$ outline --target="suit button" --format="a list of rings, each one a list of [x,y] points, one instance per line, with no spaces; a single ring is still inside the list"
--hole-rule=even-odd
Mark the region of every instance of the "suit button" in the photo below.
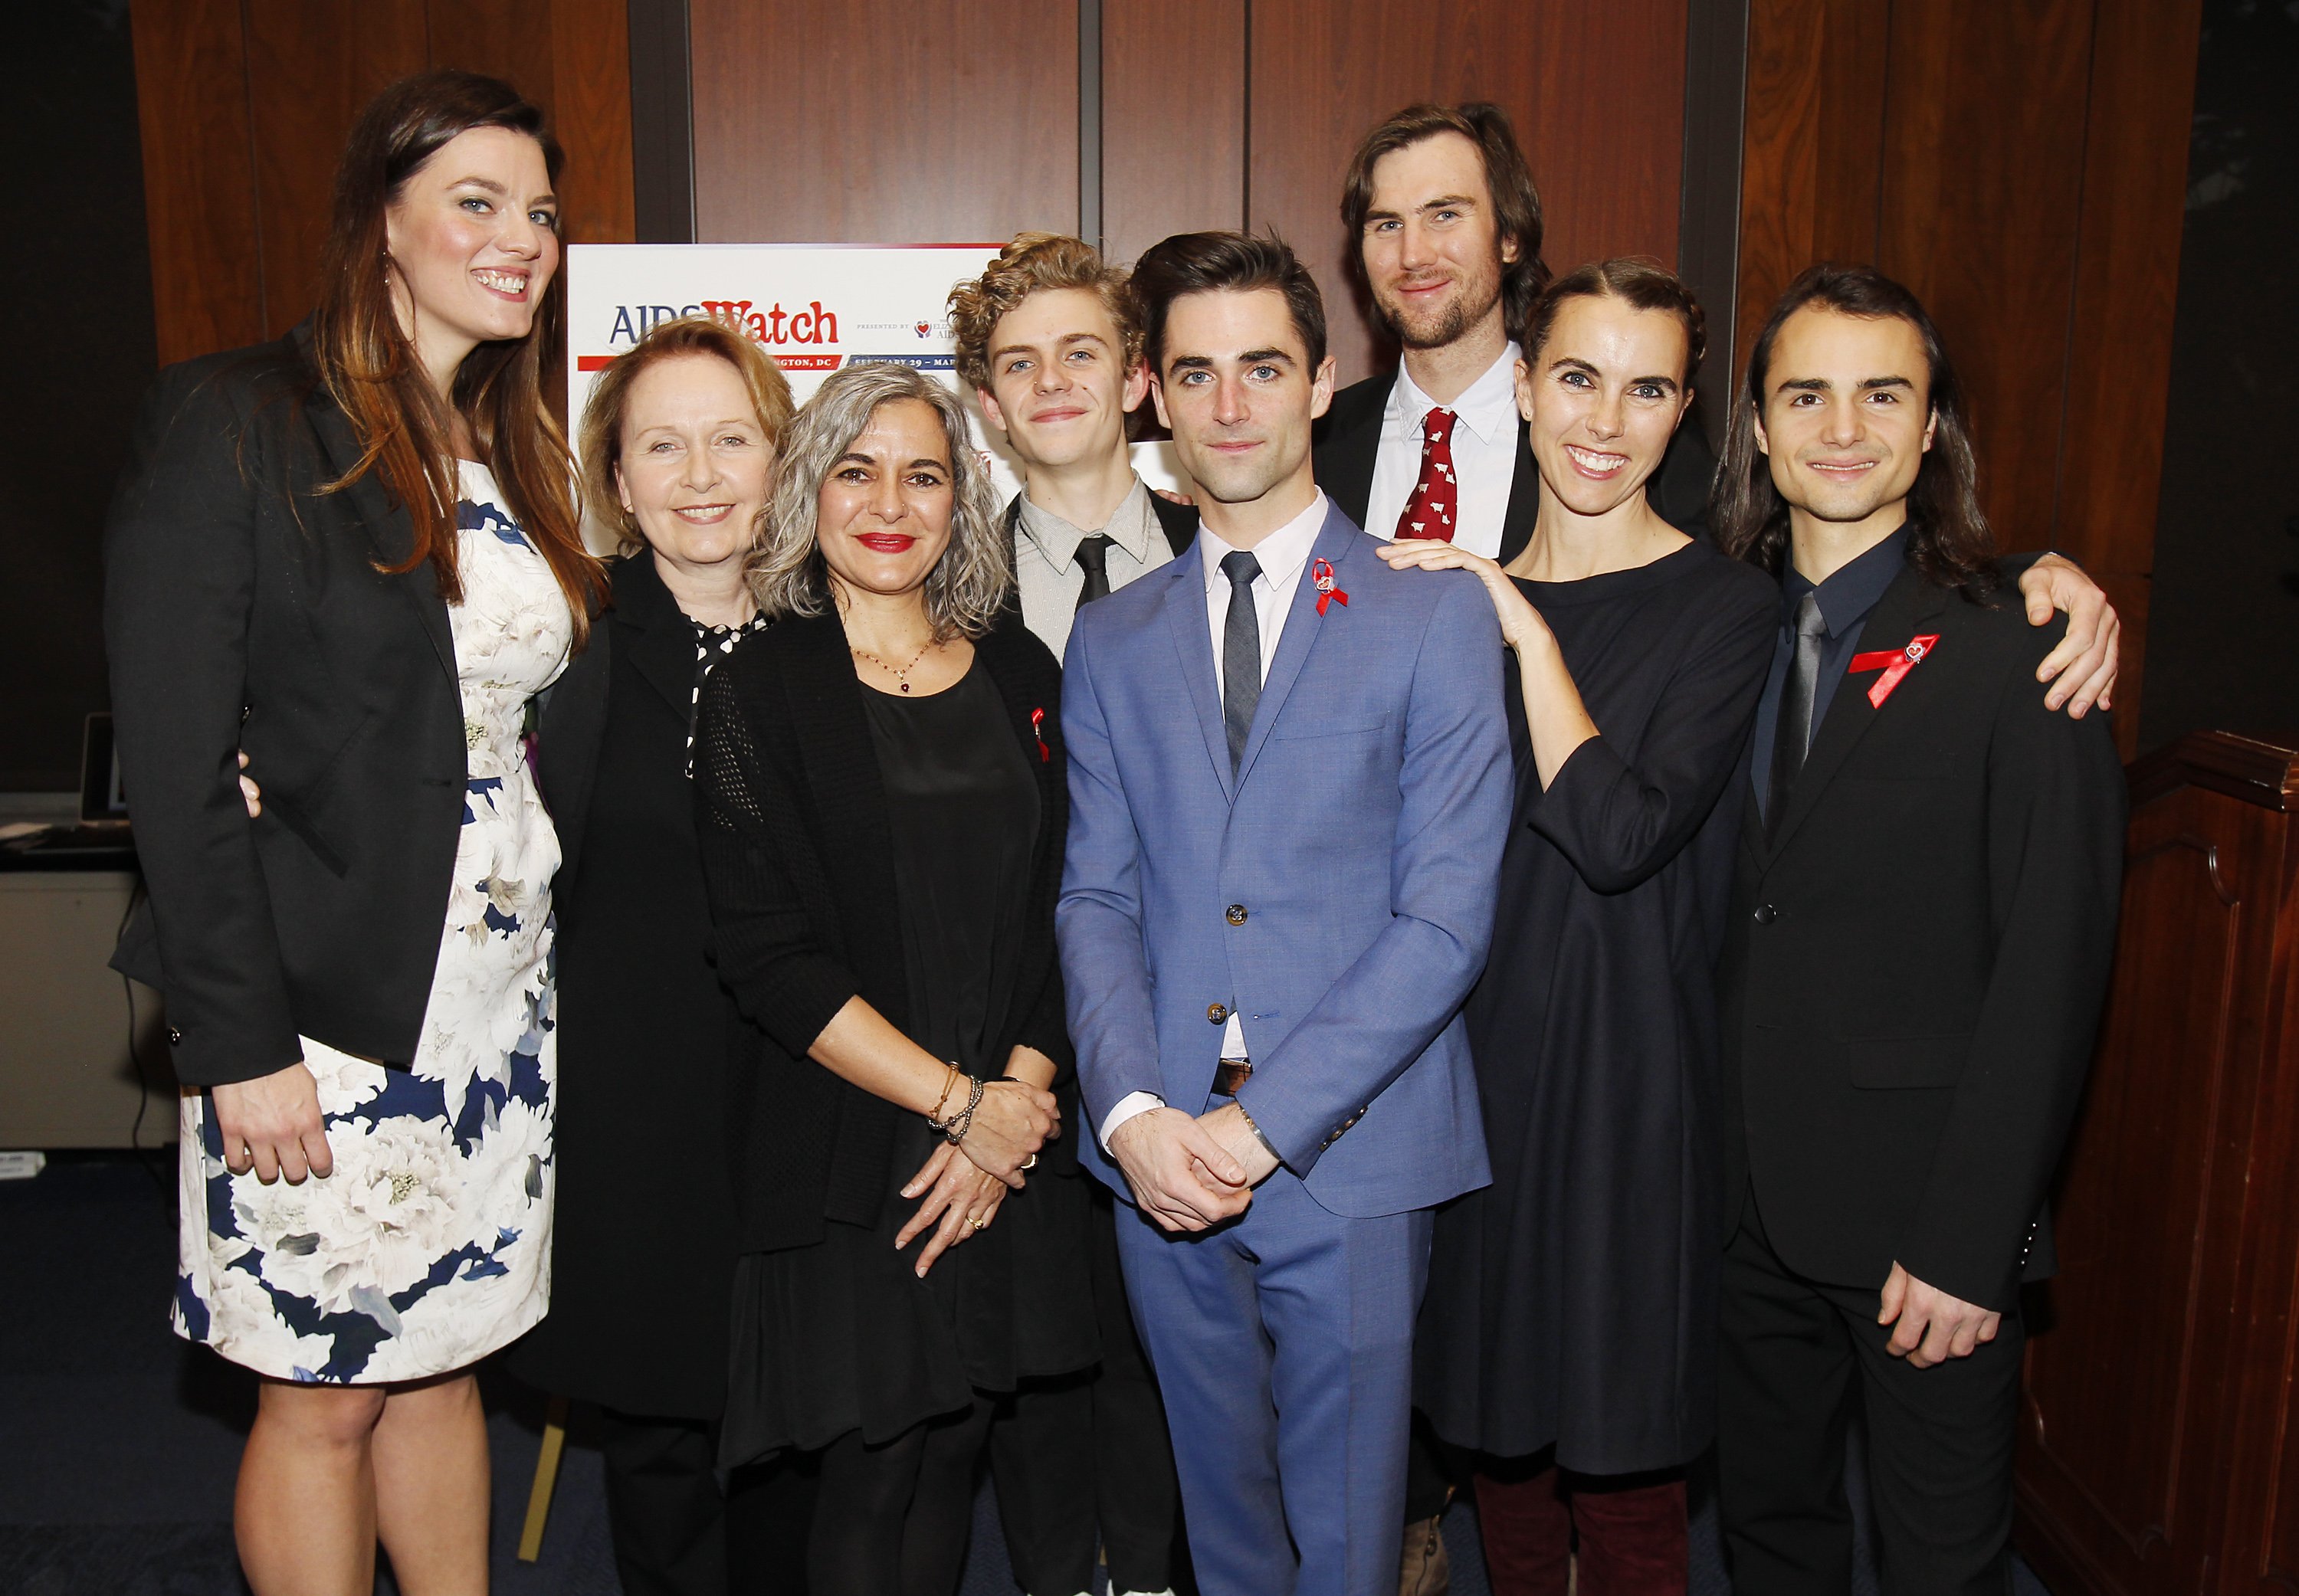
[[[1764,904],[1757,906],[1753,912],[1752,917],[1756,923],[1767,925],[1773,923],[1779,916],[1779,912],[1773,905]]]
[[[1247,909],[1241,905],[1233,904],[1229,906],[1225,913],[1227,922],[1233,926],[1241,926],[1247,922],[1249,917]]]
[[[166,1037],[169,1043],[172,1046],[179,1046],[183,1039],[183,1034],[180,1030],[170,1025],[166,1031]]]
[[[1218,1025],[1224,1023],[1229,1016],[1230,1012],[1223,1004],[1216,1003],[1208,1005],[1207,1012],[1207,1017],[1209,1022]]]

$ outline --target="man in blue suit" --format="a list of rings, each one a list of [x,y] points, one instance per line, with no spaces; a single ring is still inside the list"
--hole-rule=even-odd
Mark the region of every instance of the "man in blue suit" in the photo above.
[[[1314,484],[1309,429],[1332,394],[1322,303],[1312,278],[1282,242],[1224,232],[1167,238],[1134,271],[1158,409],[1196,484],[1205,525],[1191,552],[1080,611],[1070,637],[1063,695],[1073,812],[1058,930],[1094,1170],[1133,1206],[1120,1213],[1120,1252],[1137,1319],[1167,1404],[1196,1572],[1206,1596],[1387,1596],[1398,1578],[1413,1323],[1423,1286],[1432,1207],[1489,1178],[1459,1008],[1485,957],[1511,783],[1495,616],[1475,583],[1391,571]]]

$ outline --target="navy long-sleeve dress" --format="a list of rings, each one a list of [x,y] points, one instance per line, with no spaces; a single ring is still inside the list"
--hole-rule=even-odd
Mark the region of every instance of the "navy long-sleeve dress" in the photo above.
[[[1417,1348],[1416,1399],[1448,1441],[1500,1456],[1526,1456],[1555,1444],[1558,1464],[1579,1472],[1608,1476],[1674,1468],[1703,1451],[1713,1431],[1714,1319],[1721,1243],[1714,965],[1722,930],[1749,727],[1779,627],[1779,587],[1766,574],[1697,541],[1644,566],[1566,583],[1518,583],[1552,629],[1599,735],[1575,750],[1544,792],[1532,757],[1514,657],[1507,696],[1518,781],[1490,956],[1467,1011],[1494,1182],[1440,1211]]]

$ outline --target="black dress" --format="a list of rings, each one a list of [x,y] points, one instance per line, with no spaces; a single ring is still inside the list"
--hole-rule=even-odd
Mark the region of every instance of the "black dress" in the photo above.
[[[1036,1170],[1024,1191],[1008,1195],[993,1224],[942,1255],[923,1282],[912,1273],[924,1236],[898,1254],[892,1241],[923,1200],[897,1195],[940,1143],[921,1116],[903,1114],[896,1127],[885,1199],[869,1227],[830,1221],[815,1245],[748,1254],[737,1265],[733,1369],[721,1462],[734,1464],[786,1447],[813,1451],[859,1427],[867,1443],[885,1442],[930,1418],[967,1409],[976,1391],[1008,1392],[1022,1378],[1067,1373],[1092,1364],[1099,1351],[1086,1282],[1089,1211],[1082,1182]],[[998,1039],[1012,1034],[1041,816],[1037,784],[1008,726],[1008,709],[980,658],[956,686],[924,698],[862,691],[864,714],[884,790],[909,1001],[906,1035],[986,1080],[1004,1072]]]
[[[1778,588],[1764,574],[1697,541],[1645,566],[1567,583],[1517,583],[1550,626],[1599,736],[1578,748],[1544,792],[1532,759],[1514,656],[1506,691],[1518,780],[1490,955],[1466,1012],[1495,1181],[1440,1212],[1417,1345],[1416,1396],[1441,1435],[1457,1444],[1513,1458],[1556,1445],[1557,1464],[1582,1474],[1615,1475],[1675,1468],[1703,1451],[1713,1431],[1720,1206],[1714,971],[1738,829],[1744,748],[1778,628]]]
[[[702,677],[750,628],[703,628],[683,614],[646,552],[610,566],[614,606],[594,623],[592,643],[554,690],[542,723],[538,762],[544,793],[557,823],[564,858],[554,887],[560,1063],[555,1148],[560,1176],[551,1313],[509,1356],[511,1370],[538,1387],[632,1414],[713,1421],[724,1404],[728,1306],[735,1247],[724,1126],[734,1010],[705,955],[710,923],[686,758]]]

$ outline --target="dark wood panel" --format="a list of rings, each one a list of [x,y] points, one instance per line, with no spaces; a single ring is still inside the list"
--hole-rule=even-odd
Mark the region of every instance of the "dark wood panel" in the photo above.
[[[2078,335],[2069,361],[2066,424],[2069,444],[2061,467],[2054,542],[2097,570],[2137,577],[2151,573],[2161,476],[2201,8],[2199,0],[2100,0],[2094,31],[2090,100],[2112,114],[2092,116],[2086,134],[2085,170],[2112,177],[2105,183],[2087,180],[2079,227],[2072,325],[2079,329],[2116,329],[2113,337]],[[2138,681],[2135,674],[2125,699],[2136,715]]]
[[[174,4],[137,5],[131,12],[158,357],[162,364],[256,342],[263,336],[263,296],[239,0],[175,0]]]
[[[2018,1468],[2019,1544],[2058,1596],[2259,1596],[2299,1585],[2299,1460],[2293,1445],[2294,1292],[2299,1286],[2299,756],[2289,748],[2204,732],[2131,766],[2132,802],[2117,964],[2095,1072],[2058,1196],[2062,1273],[2049,1287],[2050,1313],[2029,1344]]]
[[[1836,0],[1750,0],[1742,181],[1740,265],[1734,346],[1741,363],[1778,295],[1808,266],[1822,260],[1867,260],[1874,259],[1886,109],[1886,67],[1891,12],[1888,4],[1844,4]]]
[[[552,0],[427,0],[429,65],[458,68],[503,79],[556,120]]]
[[[353,6],[311,5],[304,0],[247,0],[244,8],[253,159],[261,224],[265,336],[279,336],[309,312],[316,297],[322,247],[329,227],[335,171],[353,121],[375,93],[426,65],[427,24],[423,0],[377,0]]]
[[[1152,244],[1176,232],[1244,225],[1246,65],[1246,0],[1102,0],[1103,244],[1113,259],[1131,261]]]
[[[2084,151],[2092,0],[1954,0],[1893,6],[1889,95],[1878,263],[1922,297],[1942,331],[1963,378],[1974,418],[1982,500],[2005,548],[2025,550],[2050,546],[2054,520],[2079,208],[2085,187]],[[1989,47],[1974,51],[1970,41],[1983,36]]]
[[[2224,1297],[2226,1257],[2212,1255],[2214,1160],[2235,1016],[2228,1008],[2245,905],[2222,871],[2219,848],[2195,829],[2191,796],[2180,794],[2133,822],[2122,898],[2124,926],[2098,1053],[2057,1203],[2062,1271],[2050,1286],[2051,1327],[2030,1344],[2023,1405],[2023,1480],[2057,1518],[2083,1526],[2082,1543],[2117,1591],[2175,1592],[2193,1587],[2210,1501],[2198,1501],[2184,1469],[2185,1448],[2199,1418],[2194,1388],[2225,1356],[2226,1316],[2208,1305]]]
[[[1637,252],[1674,262],[1682,153],[1685,0],[1623,0],[1599,8],[1560,0],[1463,0],[1444,9],[1440,27],[1428,11],[1366,0],[1258,0],[1252,9],[1247,210],[1252,226],[1274,226],[1313,268],[1328,298],[1332,344],[1344,384],[1367,374],[1375,362],[1375,339],[1343,266],[1349,246],[1337,215],[1340,183],[1356,143],[1385,115],[1414,101],[1491,99],[1511,114],[1545,202],[1548,259],[1564,268],[1600,255]]]
[[[791,0],[695,0],[691,7],[697,237],[706,242],[967,242],[1000,240],[1025,227],[1074,231],[1078,222],[1077,9],[1069,0],[1006,0],[1002,4],[915,5],[898,0],[857,0],[834,7]]]
[[[2269,993],[2269,1013],[2282,1019],[2267,1031],[2280,1041],[2266,1062],[2255,1122],[2278,1129],[2279,1134],[2262,1141],[2254,1170],[2252,1311],[2245,1317],[2251,1336],[2242,1364],[2257,1399],[2241,1406],[2231,1481],[2227,1589],[2242,1596],[2284,1596],[2299,1587],[2299,1426],[2293,1423],[2294,1372],[2299,1372],[2299,1307],[2294,1307],[2295,1261],[2299,1255],[2299,959],[2287,959],[2277,989]],[[2282,859],[2287,876],[2294,861],[2287,851]]]
[[[628,0],[552,0],[551,24],[553,97],[552,121],[567,158],[560,186],[563,235],[571,243],[621,243],[636,241]]]

